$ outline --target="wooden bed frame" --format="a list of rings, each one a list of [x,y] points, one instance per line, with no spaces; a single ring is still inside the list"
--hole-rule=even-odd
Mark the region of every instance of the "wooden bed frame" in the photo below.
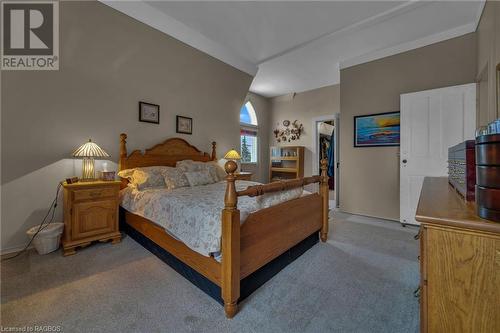
[[[147,219],[125,211],[125,223],[185,264],[212,282],[220,288],[226,316],[231,319],[238,311],[238,300],[240,296],[240,281],[272,261],[316,232],[320,232],[320,237],[323,242],[327,241],[328,227],[328,177],[326,173],[326,160],[321,160],[321,176],[316,176],[252,186],[242,191],[236,191],[235,182],[236,163],[229,161],[225,165],[227,185],[224,201],[226,206],[222,211],[222,236],[221,245],[222,259],[220,263],[212,257],[206,257],[190,249],[183,243],[168,235],[164,229]],[[144,154],[137,149],[127,156],[126,140],[128,135],[120,134],[120,151],[119,170],[149,166],[175,166],[176,162],[181,160],[208,161],[216,160],[216,143],[212,142],[212,151],[210,155],[202,152],[181,138],[169,139],[146,150]],[[240,222],[240,212],[237,207],[238,197],[245,196],[259,196],[267,193],[276,192],[303,186],[311,183],[320,183],[320,192],[308,195],[251,213],[242,225]],[[122,187],[126,186],[127,180],[123,179]]]

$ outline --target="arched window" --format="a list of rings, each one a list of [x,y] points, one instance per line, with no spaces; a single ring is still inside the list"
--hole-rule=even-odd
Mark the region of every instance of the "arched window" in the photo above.
[[[240,124],[245,125],[243,124],[249,125],[258,126],[256,114],[252,104],[249,101],[244,104],[240,110]]]
[[[241,107],[240,112],[240,128],[241,150],[240,152],[241,156],[241,163],[257,163],[258,147],[257,137],[258,131],[258,124],[256,114],[252,104],[248,101]]]

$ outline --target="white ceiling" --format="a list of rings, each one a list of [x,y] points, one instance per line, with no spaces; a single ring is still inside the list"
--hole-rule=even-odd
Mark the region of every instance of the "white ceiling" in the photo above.
[[[299,1],[197,1],[117,1],[101,0],[110,6],[254,76],[250,91],[266,96],[275,96],[308,90],[328,85],[339,83],[339,69],[437,42],[475,31],[485,1],[442,1],[438,2],[418,1],[325,1],[321,2]]]

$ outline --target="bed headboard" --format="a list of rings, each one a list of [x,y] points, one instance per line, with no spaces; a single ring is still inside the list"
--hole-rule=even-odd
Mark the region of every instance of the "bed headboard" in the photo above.
[[[131,168],[153,166],[175,166],[177,161],[186,160],[191,160],[207,162],[216,159],[216,143],[212,141],[212,151],[211,155],[203,152],[191,145],[186,140],[179,138],[174,138],[168,139],[163,142],[158,144],[151,148],[145,150],[144,154],[139,150],[135,150],[128,156],[126,144],[127,135],[123,132],[120,136],[120,150],[119,171]]]

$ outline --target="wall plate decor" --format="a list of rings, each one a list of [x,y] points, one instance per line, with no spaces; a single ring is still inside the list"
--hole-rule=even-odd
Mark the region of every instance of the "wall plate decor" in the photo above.
[[[273,132],[278,143],[292,142],[293,141],[299,140],[301,135],[303,131],[303,125],[296,120],[292,122],[288,120],[284,120],[282,123],[284,127],[280,128],[278,122],[278,126]]]
[[[181,116],[176,116],[176,131],[177,133],[188,134],[192,134],[193,121],[192,118]]]
[[[140,101],[139,104],[139,121],[141,122],[145,122],[159,124],[160,110],[160,109],[159,105],[149,103]]]
[[[354,116],[354,147],[392,146],[400,146],[400,111],[395,112],[391,112],[367,115],[359,116]]]

